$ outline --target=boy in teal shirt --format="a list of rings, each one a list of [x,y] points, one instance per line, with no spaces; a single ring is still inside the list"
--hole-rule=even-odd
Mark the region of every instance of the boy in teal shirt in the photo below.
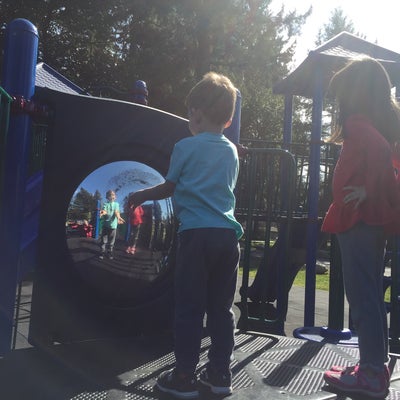
[[[157,387],[162,391],[184,399],[194,398],[198,396],[196,369],[198,362],[203,329],[203,318],[207,312],[207,325],[211,339],[211,346],[208,354],[209,362],[200,375],[200,382],[209,387],[213,393],[226,395],[232,393],[230,364],[233,351],[235,322],[232,307],[236,288],[237,272],[240,253],[238,241],[244,231],[234,217],[235,199],[234,192],[239,166],[237,148],[221,132],[231,124],[236,98],[236,89],[228,78],[211,71],[191,90],[187,98],[189,117],[189,128],[193,136],[181,140],[175,145],[165,183],[134,193],[130,198],[130,203],[133,208],[148,200],[157,200],[173,196],[176,214],[179,221],[177,259],[175,273],[175,368],[161,374],[157,381]]]
[[[101,232],[100,242],[101,252],[99,258],[103,260],[106,253],[109,259],[113,259],[113,253],[116,236],[116,233],[118,225],[126,222],[121,218],[119,204],[116,200],[116,195],[114,191],[108,190],[106,194],[106,198],[107,200],[104,204],[102,209],[99,216],[103,218],[102,234]]]

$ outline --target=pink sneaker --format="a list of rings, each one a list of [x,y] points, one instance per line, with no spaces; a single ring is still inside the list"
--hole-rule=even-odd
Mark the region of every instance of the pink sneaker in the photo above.
[[[329,370],[324,373],[324,381],[333,388],[343,392],[347,392],[364,394],[372,398],[384,398],[388,393],[389,383],[386,376],[386,372],[383,372],[373,377],[369,377],[366,373],[359,369],[358,365],[349,368],[342,371],[335,371]]]
[[[340,372],[344,373],[353,371],[356,366],[358,366],[358,364],[350,366],[341,366],[335,365],[330,368],[330,371]]]
[[[134,246],[130,246],[126,248],[125,252],[128,254],[135,254],[136,250],[136,247]]]
[[[345,373],[351,373],[355,368],[359,366],[357,363],[356,365],[348,366],[347,367],[335,365],[330,368],[330,371]],[[384,368],[384,374],[386,378],[388,383],[390,382],[390,375],[391,377],[390,371],[387,365],[385,365]]]

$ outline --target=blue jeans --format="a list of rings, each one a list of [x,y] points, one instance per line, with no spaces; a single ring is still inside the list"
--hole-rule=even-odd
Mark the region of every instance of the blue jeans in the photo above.
[[[211,339],[211,345],[208,355],[210,363],[216,370],[222,373],[228,373],[234,346],[234,336],[235,322],[232,307],[236,289],[237,273],[240,251],[234,230],[219,228],[203,228],[183,231],[179,234],[179,238],[175,279],[175,347],[176,369],[181,372],[189,374],[194,373],[199,360],[199,355],[203,330],[203,319],[207,312],[207,326]]]
[[[368,367],[377,371],[382,371],[384,363],[388,360],[388,331],[386,310],[384,302],[383,285],[383,263],[385,247],[385,240],[383,227],[367,225],[361,222],[345,232],[337,234],[341,252],[344,284],[347,299],[350,307],[353,323],[358,335],[361,368]]]

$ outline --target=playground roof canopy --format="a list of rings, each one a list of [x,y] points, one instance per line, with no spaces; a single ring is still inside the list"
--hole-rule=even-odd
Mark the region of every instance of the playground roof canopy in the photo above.
[[[61,92],[73,94],[87,94],[84,90],[69,80],[64,76],[52,68],[48,65],[42,62],[37,64],[36,69],[36,76],[35,85],[36,87],[53,89]]]
[[[296,95],[312,98],[315,92],[316,86],[316,77],[319,72],[321,74],[323,89],[325,91],[333,74],[346,64],[351,59],[366,55],[374,58],[380,61],[385,67],[394,86],[400,85],[400,54],[389,50],[360,38],[350,33],[343,31],[317,48],[311,51],[303,62],[293,71],[286,77],[275,85],[273,89],[275,94]]]

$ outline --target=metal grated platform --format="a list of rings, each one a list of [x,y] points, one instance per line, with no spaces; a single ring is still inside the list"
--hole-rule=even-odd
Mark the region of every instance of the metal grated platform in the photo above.
[[[153,389],[156,379],[160,372],[173,366],[174,362],[171,337],[167,335],[159,336],[97,341],[64,345],[55,345],[50,348],[39,350],[35,348],[16,350],[0,360],[0,398],[10,400],[125,400],[170,399],[172,398]],[[236,337],[235,359],[232,363],[234,393],[228,398],[232,400],[269,399],[297,400],[328,399],[361,399],[357,397],[347,397],[330,392],[324,384],[321,374],[333,364],[350,365],[357,361],[358,348],[344,346],[337,346],[287,337],[250,333],[238,333]],[[397,362],[397,357],[393,355],[391,365],[393,371],[391,388],[387,399],[400,399],[400,367]],[[199,371],[207,361],[207,353],[210,343],[209,338],[205,338],[202,343],[202,350]],[[202,388],[200,399],[221,399]]]

